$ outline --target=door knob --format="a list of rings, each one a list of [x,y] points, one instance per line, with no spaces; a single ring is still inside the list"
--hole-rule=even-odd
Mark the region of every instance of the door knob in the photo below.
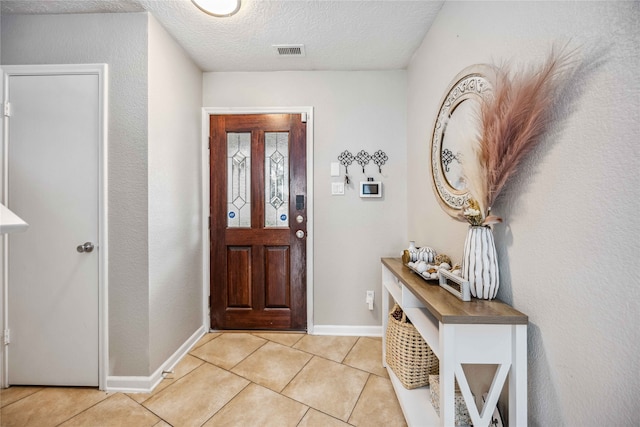
[[[302,239],[305,235],[304,231],[300,230],[297,230],[296,233],[295,232],[297,238]]]
[[[87,253],[92,252],[94,248],[94,245],[90,242],[85,242],[84,244],[77,246],[77,251],[80,253],[86,252]]]

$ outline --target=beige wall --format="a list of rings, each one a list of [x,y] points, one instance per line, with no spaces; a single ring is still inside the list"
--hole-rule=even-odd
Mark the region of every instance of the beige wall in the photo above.
[[[406,73],[402,71],[383,72],[262,72],[240,73],[205,73],[203,105],[207,107],[264,107],[313,106],[315,118],[313,187],[314,193],[314,324],[320,326],[334,325],[376,327],[379,333],[380,317],[380,256],[398,255],[406,245],[406,153],[405,149],[406,107]],[[330,177],[330,162],[336,162],[339,154],[348,148],[354,154],[363,149],[371,153],[381,148],[390,157],[380,176],[374,164],[367,165],[367,174],[384,182],[384,198],[380,200],[360,200],[355,186],[348,188],[344,196],[331,196],[331,182],[343,179]],[[369,311],[365,303],[366,289],[376,290],[375,311]],[[354,182],[365,180],[362,170],[355,162],[349,170]]]
[[[149,94],[148,107],[149,129],[148,151],[149,263],[149,335],[150,372],[154,371],[176,351],[203,323],[201,192],[201,124],[202,72],[175,41],[153,17],[149,14],[149,71],[148,76]]]
[[[200,71],[162,27],[146,13],[126,14],[12,15],[2,17],[2,64],[105,63],[109,65],[109,287],[109,376],[149,376],[181,346],[202,324],[202,262],[200,186],[200,112],[202,93],[202,76]]]
[[[640,284],[632,269],[638,265],[640,223],[635,219],[640,207],[638,188],[640,117],[638,68],[639,64],[640,16],[637,2],[446,2],[408,69],[408,194],[428,189],[422,198],[408,197],[408,235],[420,244],[430,244],[460,260],[467,226],[450,219],[439,206],[428,184],[428,142],[440,99],[451,79],[468,64],[512,60],[514,65],[542,62],[554,42],[579,48],[586,65],[575,77],[561,104],[553,111],[557,124],[524,165],[492,211],[506,221],[494,227],[500,261],[501,287],[498,296],[529,316],[529,421],[532,426],[556,426],[635,425],[638,418],[640,332],[636,326],[640,310]]]
[[[109,67],[109,127],[108,132],[109,154],[108,200],[109,208],[109,375],[148,375],[149,326],[148,315],[149,301],[147,176],[148,172],[147,144],[148,134],[147,104],[148,100],[147,69],[147,14],[134,14],[7,15],[2,17],[2,64],[42,64],[107,63]]]

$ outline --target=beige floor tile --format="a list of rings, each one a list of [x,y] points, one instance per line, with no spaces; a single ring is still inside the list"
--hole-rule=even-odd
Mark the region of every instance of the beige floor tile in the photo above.
[[[272,342],[268,342],[237,365],[231,371],[256,383],[269,388],[279,393],[306,364],[313,356],[310,354],[297,350]]]
[[[161,421],[157,416],[134,401],[130,398],[123,394],[115,394],[69,420],[61,425],[61,427],[84,427],[89,426],[112,427],[126,426],[147,427],[151,427]]]
[[[191,351],[192,351],[198,348],[207,343],[213,339],[221,335],[221,333],[207,333],[192,347]]]
[[[0,389],[0,407],[3,407],[26,397],[39,391],[43,389],[42,387],[16,386],[11,386],[10,388],[4,389]]]
[[[288,332],[275,332],[273,333],[253,333],[253,335],[284,345],[290,347],[297,343],[297,342],[307,334],[302,333]]]
[[[382,365],[382,344],[381,340],[364,337],[360,337],[343,362],[345,364],[383,377],[388,378],[388,374],[386,370]]]
[[[341,363],[345,357],[354,345],[359,337],[330,336],[320,336],[306,335],[292,347]]]
[[[355,408],[349,420],[349,423],[356,426],[407,426],[400,406],[398,402],[390,380],[373,375],[369,379]]]
[[[335,418],[311,408],[307,413],[298,426],[299,427],[349,427],[349,424],[343,422]]]
[[[225,369],[230,369],[267,342],[266,340],[247,333],[226,333],[214,339],[195,350],[191,354],[208,362],[212,363]]]
[[[106,393],[95,389],[79,388],[45,388],[40,391],[2,408],[0,415],[3,427],[24,426],[34,426],[38,427],[55,426],[65,421],[105,399],[110,395]]]
[[[262,427],[271,426],[284,427],[289,426],[293,427],[297,425],[308,410],[307,406],[283,396],[268,389],[252,383],[247,387],[221,410],[212,417],[203,427],[240,426],[258,426]]]
[[[182,426],[200,426],[250,383],[246,380],[210,364],[203,364],[159,393],[145,401],[143,405],[169,423],[175,427]]]
[[[369,375],[365,372],[318,357],[314,357],[281,393],[320,411],[340,419],[346,422],[350,415],[364,387]]]
[[[160,420],[158,423],[153,426],[154,427],[172,427],[171,425],[167,423],[163,420]]]
[[[127,395],[137,402],[141,403],[173,384],[178,380],[204,363],[202,360],[188,354],[174,367],[174,373],[166,376],[151,393],[131,393]]]

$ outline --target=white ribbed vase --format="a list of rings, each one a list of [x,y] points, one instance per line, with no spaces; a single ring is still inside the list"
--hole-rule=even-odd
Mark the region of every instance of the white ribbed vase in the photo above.
[[[496,249],[493,234],[491,228],[484,226],[470,226],[467,235],[465,243],[462,264],[462,275],[469,281],[471,294],[476,298],[489,300],[496,297],[499,285],[499,273]]]

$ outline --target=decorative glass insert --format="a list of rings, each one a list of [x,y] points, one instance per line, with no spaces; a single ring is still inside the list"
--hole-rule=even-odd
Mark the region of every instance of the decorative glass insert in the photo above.
[[[251,133],[227,133],[227,175],[228,190],[227,201],[227,226],[231,228],[244,227],[251,227]]]
[[[265,132],[265,227],[288,227],[289,223],[289,135],[287,132]]]

